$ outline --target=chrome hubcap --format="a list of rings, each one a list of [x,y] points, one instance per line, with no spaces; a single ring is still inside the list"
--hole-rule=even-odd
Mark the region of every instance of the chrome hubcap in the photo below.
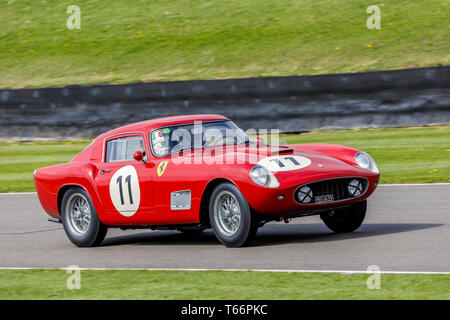
[[[239,204],[236,198],[231,192],[227,191],[223,191],[218,194],[215,200],[214,205],[214,216],[216,224],[219,229],[221,233],[231,236],[235,234],[238,230],[240,225],[241,219],[241,209]]]
[[[91,219],[91,212],[89,204],[87,200],[84,195],[77,193],[71,195],[67,201],[66,214],[68,218],[69,226],[72,232],[78,235],[84,235],[88,230],[90,225]]]

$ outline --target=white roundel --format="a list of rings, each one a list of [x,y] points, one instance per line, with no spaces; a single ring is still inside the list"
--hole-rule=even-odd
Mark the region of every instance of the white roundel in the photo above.
[[[287,155],[283,156],[273,156],[265,158],[259,161],[258,164],[266,168],[270,171],[274,172],[295,170],[307,167],[311,164],[311,160],[305,157],[292,155]]]
[[[134,215],[138,210],[140,202],[140,190],[138,178],[136,170],[133,166],[128,165],[119,169],[111,178],[109,187],[111,200],[118,212],[124,216],[129,217]]]

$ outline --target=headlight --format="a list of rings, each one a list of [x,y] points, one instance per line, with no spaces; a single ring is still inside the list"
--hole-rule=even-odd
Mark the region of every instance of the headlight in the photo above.
[[[361,195],[363,191],[363,186],[359,180],[358,179],[355,179],[351,180],[347,187],[347,189],[349,193],[352,197],[357,197]]]
[[[376,173],[379,173],[379,170],[375,162],[371,156],[366,153],[361,151],[362,152],[358,152],[355,156],[355,161],[359,167],[363,168],[364,169],[369,170]]]
[[[313,193],[310,187],[308,186],[302,186],[297,192],[297,198],[299,202],[306,204],[310,203],[313,199]]]
[[[250,174],[251,179],[256,183],[262,186],[270,188],[276,188],[280,186],[278,179],[274,176],[272,172],[261,166],[257,165],[251,169]]]

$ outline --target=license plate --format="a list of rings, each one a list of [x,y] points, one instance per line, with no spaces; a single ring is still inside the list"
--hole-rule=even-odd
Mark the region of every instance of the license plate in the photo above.
[[[334,201],[334,195],[332,194],[329,194],[325,195],[317,196],[313,199],[315,199],[315,203],[323,203],[330,202]]]

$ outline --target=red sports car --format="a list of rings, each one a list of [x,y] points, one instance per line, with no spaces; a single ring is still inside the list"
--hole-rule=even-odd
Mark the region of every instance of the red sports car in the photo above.
[[[82,247],[101,244],[109,227],[129,228],[172,229],[187,233],[199,232],[211,227],[218,240],[228,247],[238,247],[248,244],[254,237],[258,228],[270,221],[283,221],[292,218],[317,214],[333,232],[352,232],[362,224],[366,210],[366,200],[377,187],[380,175],[374,160],[366,153],[349,147],[327,144],[301,144],[269,146],[260,139],[253,141],[228,118],[218,115],[190,115],[153,119],[121,127],[102,134],[68,163],[37,169],[34,174],[36,189],[43,208],[51,216],[50,220],[62,222],[68,238],[76,245]]]

